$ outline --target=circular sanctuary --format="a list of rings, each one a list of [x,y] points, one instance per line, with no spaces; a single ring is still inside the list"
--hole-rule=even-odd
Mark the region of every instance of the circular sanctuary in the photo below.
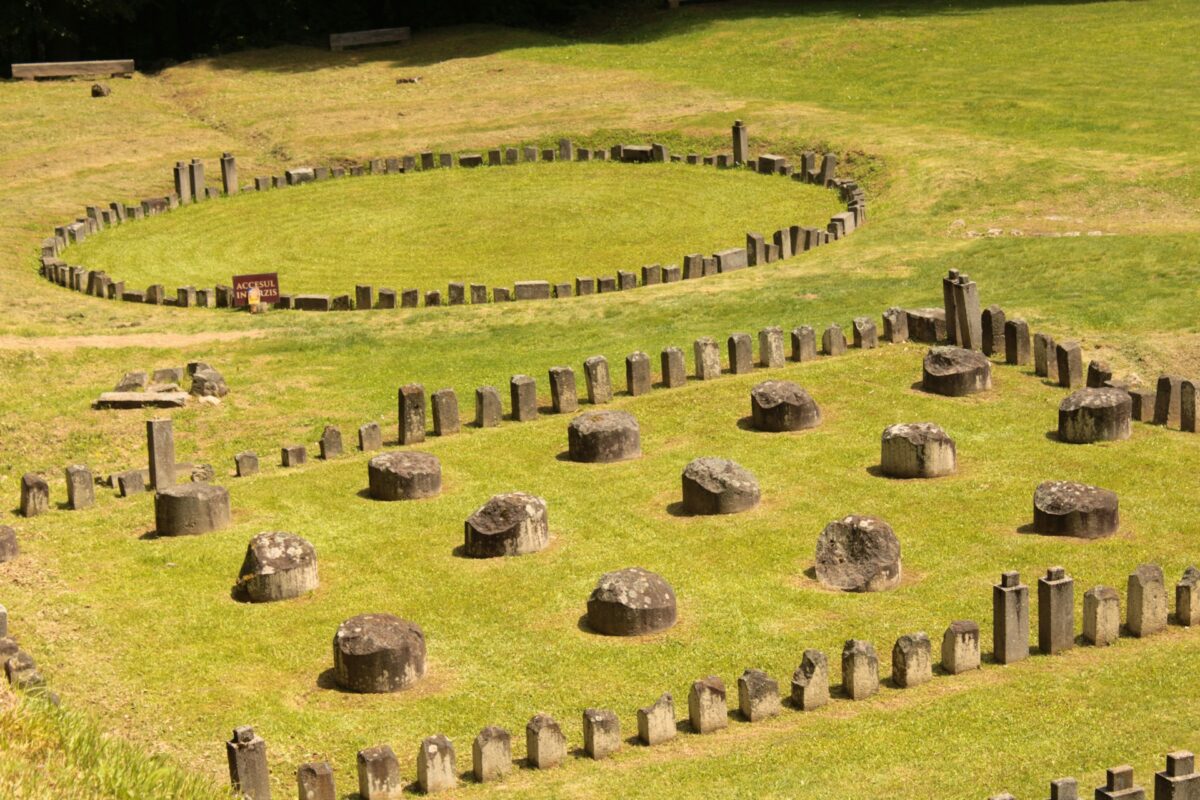
[[[306,265],[306,274],[280,276],[322,290],[342,277],[349,250],[364,282],[331,294],[293,294],[268,281],[260,281],[257,307],[309,310],[383,309],[547,299],[609,292],[704,277],[786,259],[848,236],[866,221],[866,197],[855,181],[836,177],[837,155],[805,152],[795,165],[786,157],[766,154],[739,163],[728,153],[707,156],[671,154],[664,145],[616,145],[608,150],[577,147],[565,139],[556,150],[494,148],[483,154],[425,154],[371,159],[362,165],[298,167],[241,185],[235,156],[226,152],[219,161],[220,187],[205,178],[205,164],[197,159],[173,166],[173,192],[132,204],[121,202],[87,206],[85,216],[57,227],[41,246],[41,275],[65,287],[101,298],[159,305],[243,308],[252,302],[248,283],[205,285],[235,272],[267,272],[280,262]],[[666,208],[692,208],[683,218],[638,219],[635,230],[587,229],[595,245],[630,267],[604,276],[544,275],[572,259],[556,245],[565,238],[557,226],[572,224],[583,201],[605,209],[626,201],[630,176],[610,172],[618,164],[660,163],[662,167],[636,172],[645,192],[659,197],[680,194],[680,202],[659,204]],[[484,241],[471,232],[492,226],[464,225],[463,220],[492,213],[499,195],[513,218]],[[727,234],[734,242],[712,241],[707,220],[718,219],[734,231],[759,225],[765,217],[787,221],[772,233]],[[516,169],[495,173],[509,176],[499,181],[486,178],[492,168],[536,161],[588,162],[570,171]],[[191,205],[203,206],[155,223],[137,238],[123,231],[96,239],[96,234]],[[164,263],[175,277],[191,283],[170,290],[160,282],[134,289],[133,281],[152,281]],[[442,273],[449,282],[442,287],[404,287],[405,280]],[[717,247],[713,253],[689,252],[676,264],[649,263],[669,259],[669,247],[694,250],[700,245]],[[792,179],[771,187],[738,176],[746,172]],[[442,216],[416,228],[387,222],[415,216]],[[829,197],[796,183],[838,190],[844,211]],[[76,246],[91,268],[69,263],[67,249]],[[462,226],[455,245],[445,246],[444,229]],[[684,163],[717,168],[702,174],[671,165]],[[313,241],[338,241],[336,252],[312,248]],[[404,175],[409,191],[398,195],[390,180]],[[511,264],[546,271],[541,275],[514,274]],[[196,254],[196,234],[204,244],[199,253],[181,264],[180,249]],[[320,183],[275,199],[274,190]],[[640,253],[637,233],[657,231]],[[385,241],[390,231],[405,233],[393,246]],[[399,281],[402,288],[376,287],[375,281]],[[475,258],[480,264],[459,275],[454,272]],[[372,253],[389,253],[388,262],[372,263]],[[373,218],[358,231],[348,220]],[[827,222],[813,226],[814,217],[831,212]],[[254,221],[253,237],[244,227],[248,218]],[[396,252],[406,255],[397,273]],[[345,177],[367,177],[351,185]]]

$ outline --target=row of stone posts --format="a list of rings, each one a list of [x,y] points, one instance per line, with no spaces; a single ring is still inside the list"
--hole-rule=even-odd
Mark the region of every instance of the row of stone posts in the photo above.
[[[1163,771],[1155,773],[1153,796],[1154,800],[1189,800],[1200,796],[1200,773],[1196,772],[1194,754],[1188,751],[1178,751],[1166,754],[1166,765]],[[1098,800],[1146,800],[1145,789],[1134,784],[1133,768],[1127,764],[1108,769],[1104,786],[1095,788],[1094,797]],[[1075,778],[1061,778],[1050,782],[1050,800],[1079,800],[1078,783]],[[991,796],[990,800],[1017,800],[1012,794],[1006,792]]]

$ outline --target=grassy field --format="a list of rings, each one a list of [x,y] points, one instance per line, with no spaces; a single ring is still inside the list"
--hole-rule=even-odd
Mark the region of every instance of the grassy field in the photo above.
[[[154,526],[151,498],[119,500],[102,491],[95,511],[12,519],[24,555],[0,567],[0,603],[68,709],[64,718],[33,702],[0,712],[0,783],[15,798],[201,796],[224,781],[223,741],[235,724],[252,724],[268,740],[277,796],[291,796],[298,762],[333,759],[343,795],[353,788],[353,751],[386,740],[412,780],[418,740],[439,731],[453,737],[465,770],[474,733],[488,723],[519,730],[536,710],[556,714],[576,747],[583,707],[612,707],[632,734],[635,710],[669,689],[681,708],[691,679],[719,673],[730,688],[745,667],[764,668],[785,684],[807,646],[835,656],[848,636],[873,640],[885,675],[895,637],[923,629],[937,642],[951,619],[976,618],[990,647],[990,584],[1012,567],[1029,581],[1056,563],[1075,576],[1077,596],[1099,582],[1120,589],[1137,563],[1160,562],[1172,583],[1199,555],[1198,437],[1141,425],[1120,445],[1069,447],[1048,438],[1063,391],[999,364],[992,394],[957,401],[913,392],[923,349],[900,345],[613,402],[641,420],[645,458],[594,469],[561,461],[567,419],[556,416],[427,442],[445,465],[445,493],[433,502],[380,505],[364,499],[365,455],[285,471],[275,465],[280,444],[314,441],[327,423],[352,431],[372,418],[394,439],[396,386],[455,387],[466,416],[473,388],[531,373],[547,403],[546,369],[604,353],[619,384],[625,354],[690,344],[698,336],[874,317],[889,305],[938,305],[946,269],[969,271],[984,297],[1146,383],[1164,371],[1200,375],[1200,158],[1189,143],[1200,114],[1195,4],[1155,0],[1064,4],[704,4],[669,13],[638,7],[561,36],[482,27],[420,32],[411,46],[334,54],[293,46],[200,60],[114,84],[111,98],[91,100],[86,83],[0,84],[0,289],[9,300],[1,321],[0,486],[15,507],[22,472],[46,470],[55,502],[64,499],[63,466],[84,461],[100,474],[144,463],[143,413],[88,409],[125,372],[205,359],[223,371],[233,391],[220,406],[173,411],[180,458],[214,464],[234,500],[229,530],[183,541],[141,538]],[[768,268],[623,294],[541,303],[335,315],[247,314],[137,307],[71,295],[36,278],[33,254],[48,227],[98,201],[161,194],[173,161],[233,150],[245,175],[422,150],[476,151],[502,143],[666,141],[675,152],[725,150],[729,124],[745,118],[756,153],[832,148],[869,192],[872,222],[845,242]],[[929,797],[1044,796],[1046,781],[1069,773],[1096,787],[1112,764],[1133,763],[1143,786],[1168,750],[1200,748],[1195,632],[1175,629],[1160,637],[1043,658],[829,707],[646,750],[632,746],[604,765],[576,759],[550,774],[519,771],[498,791],[511,796]],[[642,171],[596,164],[368,179],[211,203],[96,238],[79,261],[170,285],[225,279],[227,263],[305,270],[300,290],[404,283],[398,270],[423,263],[422,288],[495,268],[494,281],[601,273],[739,241],[743,230],[823,218],[834,196],[780,181],[677,167]],[[429,678],[412,692],[363,698],[325,689],[333,630],[344,617],[381,609],[418,621],[429,635]],[[806,574],[821,526],[850,511],[889,518],[903,541],[906,581],[891,594],[848,596],[821,591]],[[587,594],[601,572],[637,564],[663,573],[680,595],[680,625],[642,642],[606,640],[579,629]],[[270,528],[296,531],[318,547],[323,587],[304,600],[251,608],[228,598],[248,537]],[[456,558],[464,517],[494,493],[516,488],[547,497],[554,542],[547,552],[501,563]],[[1048,477],[1088,480],[1121,493],[1120,534],[1090,543],[1026,535],[1033,486]],[[734,458],[761,478],[763,507],[729,519],[672,517],[683,464],[706,453]],[[933,483],[888,481],[872,474],[884,425],[936,420],[958,440],[962,473]],[[767,376],[797,380],[823,405],[825,426],[801,435],[766,436],[740,428],[750,386]],[[252,480],[230,478],[233,453],[258,450],[265,472]],[[462,227],[464,260],[447,257],[445,226]],[[395,216],[384,231],[358,216],[381,203]],[[174,229],[189,238],[175,261],[161,242]],[[494,793],[468,783],[461,796]]]

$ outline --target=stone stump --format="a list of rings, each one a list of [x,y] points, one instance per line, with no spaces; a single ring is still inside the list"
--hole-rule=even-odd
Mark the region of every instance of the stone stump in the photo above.
[[[698,734],[707,734],[727,727],[728,723],[725,685],[719,676],[709,676],[706,678],[694,681],[689,692],[689,721],[693,731]]]
[[[1092,360],[1088,364],[1085,381],[1087,388],[1101,388],[1108,386],[1113,377],[1112,369],[1107,362]]]
[[[1100,441],[1117,441],[1129,438],[1131,430],[1132,402],[1127,391],[1115,388],[1084,388],[1076,391],[1063,400],[1059,407],[1058,420],[1058,434],[1060,441],[1071,443],[1090,443]]]
[[[907,316],[903,309],[896,307],[891,307],[882,314],[884,340],[889,343],[902,343],[908,341],[909,336],[907,320]]]
[[[612,636],[637,636],[669,629],[676,622],[676,596],[670,584],[660,576],[644,569],[634,567],[603,574],[587,601],[587,621],[590,628],[599,633]]]
[[[1118,497],[1114,492],[1081,483],[1062,481],[1047,481],[1038,486],[1034,494],[1034,530],[1041,534],[1074,536],[1091,539],[1104,537],[1116,532],[1119,524]]]
[[[734,333],[728,337],[727,341],[729,362],[729,370],[732,375],[750,373],[753,369],[752,343],[749,334],[743,333]]]
[[[445,436],[458,433],[461,429],[461,423],[457,397],[455,391],[449,387],[435,391],[431,396],[431,406],[434,435]]]
[[[626,357],[626,383],[628,392],[632,396],[644,395],[650,391],[652,383],[649,357],[643,352],[638,351]]]
[[[297,770],[297,783],[300,800],[338,800],[332,767],[326,762],[309,762],[301,765]]]
[[[1116,642],[1120,634],[1121,619],[1119,594],[1116,590],[1106,586],[1098,586],[1085,592],[1083,602],[1083,638],[1095,646],[1107,646]]]
[[[824,355],[831,356],[836,356],[845,354],[846,350],[846,342],[844,333],[839,325],[835,324],[831,324],[822,334],[822,346],[821,350]]]
[[[853,327],[852,334],[854,347],[860,349],[872,349],[878,346],[878,335],[877,328],[873,320],[867,317],[856,317],[853,321]]]
[[[759,430],[771,432],[797,431],[817,427],[821,422],[821,413],[819,407],[807,392],[797,384],[787,381],[771,380],[757,384],[751,391],[751,416],[754,427]]]
[[[612,710],[590,708],[584,710],[582,715],[583,725],[584,752],[595,761],[607,758],[620,750],[621,743],[619,719]]]
[[[791,685],[791,701],[796,708],[805,711],[813,710],[827,704],[829,700],[829,668],[826,656],[820,651],[808,648],[803,654],[801,662],[793,673]]]
[[[677,388],[686,385],[686,371],[683,351],[677,347],[670,347],[663,349],[660,359],[661,363],[662,380],[664,388]]]
[[[325,426],[319,441],[320,456],[322,460],[329,460],[343,456],[343,445],[341,432],[336,426]]]
[[[532,377],[525,375],[514,375],[510,381],[510,396],[513,420],[520,422],[535,420],[538,415],[536,387],[536,382]]]
[[[924,357],[922,387],[926,391],[940,395],[958,397],[989,390],[991,386],[991,366],[989,360],[982,353],[957,347],[934,347]]]
[[[909,337],[912,341],[933,344],[947,340],[947,320],[945,310],[940,308],[921,308],[905,310],[907,326]]]
[[[1055,349],[1058,373],[1058,383],[1061,387],[1076,389],[1084,386],[1084,378],[1081,347],[1078,342],[1069,341],[1058,344]]]
[[[1160,632],[1166,628],[1168,619],[1168,606],[1163,571],[1158,565],[1142,564],[1129,576],[1127,592],[1128,604],[1126,626],[1132,635],[1140,638]]]
[[[633,415],[623,411],[593,411],[584,413],[572,420],[568,427],[568,451],[570,460],[587,463],[608,463],[641,457],[639,425]]]
[[[1038,648],[1044,655],[1051,655],[1061,653],[1073,648],[1075,635],[1074,624],[1074,582],[1062,567],[1052,567],[1047,571],[1046,576],[1038,579]]]
[[[886,476],[898,478],[934,478],[954,474],[956,470],[956,445],[941,427],[933,423],[906,423],[891,425],[883,431],[881,443],[881,470]]]
[[[699,380],[708,380],[719,377],[721,373],[719,348],[715,340],[710,337],[702,337],[694,341],[694,352],[696,373],[695,377]]]
[[[423,793],[432,794],[454,789],[457,785],[457,775],[455,751],[451,740],[442,734],[424,738],[418,751],[417,766],[417,785]]]
[[[899,586],[902,570],[900,544],[891,527],[883,520],[877,517],[864,515],[849,515],[841,519],[830,522],[819,536],[816,551],[816,572],[818,581],[827,588],[858,592],[885,591]]]
[[[441,471],[439,459],[432,454],[415,451],[397,451],[374,456],[368,463],[369,493],[372,499],[390,501],[421,499],[439,495],[441,486]]]
[[[16,532],[12,527],[4,525],[0,525],[0,564],[15,559],[19,554],[19,546],[16,536]],[[0,632],[0,638],[4,637],[6,633]]]
[[[637,709],[638,738],[641,743],[648,746],[656,745],[673,739],[677,733],[673,698],[670,693],[663,693],[653,705]]]
[[[1185,570],[1181,579],[1176,586],[1176,623],[1182,626],[1189,627],[1200,625],[1200,570],[1193,566],[1189,566]]]
[[[497,427],[500,423],[502,414],[499,394],[495,387],[485,386],[475,389],[475,425],[480,428]]]
[[[274,531],[261,533],[251,539],[239,574],[238,587],[245,599],[255,603],[270,602],[294,598],[315,590],[318,586],[318,574],[315,548],[306,540],[289,532]]]
[[[747,669],[738,679],[739,712],[747,722],[756,722],[776,716],[781,712],[781,704],[778,683],[765,672],[755,669]]]
[[[851,639],[846,641],[842,653],[842,665],[843,691],[850,700],[861,700],[876,694],[879,684],[878,673],[878,658],[872,644],[862,640]]]
[[[817,356],[816,337],[815,330],[810,326],[799,326],[791,331],[791,341],[792,347],[791,360],[797,362],[813,361]]]
[[[380,426],[377,422],[370,422],[359,427],[358,432],[359,451],[368,452],[382,448],[382,434]]]
[[[549,371],[549,381],[551,390],[552,406],[555,413],[575,413],[578,409],[578,403],[575,374],[569,366],[552,367]]]
[[[360,750],[357,755],[357,765],[359,793],[362,800],[401,800],[404,785],[400,773],[398,761],[389,745],[380,745]]]
[[[487,783],[503,779],[512,767],[511,737],[507,730],[497,726],[487,726],[474,739],[472,750],[473,778],[480,783]]]
[[[945,632],[942,643],[941,664],[944,670],[950,674],[958,674],[979,668],[981,663],[980,634],[978,623],[967,620],[953,621]]]
[[[23,517],[33,517],[49,511],[49,490],[48,483],[39,475],[35,473],[27,473],[22,476],[21,483],[20,512]]]
[[[237,477],[247,477],[257,474],[259,470],[259,460],[255,453],[249,451],[245,451],[235,455],[235,472]]]
[[[286,468],[295,467],[305,464],[307,459],[307,453],[306,446],[294,444],[285,446],[281,448],[281,465]]]
[[[226,743],[227,757],[231,785],[240,797],[250,800],[270,800],[270,784],[265,741],[255,733],[251,726],[242,726],[234,729],[232,739]]]
[[[538,713],[527,723],[526,732],[527,759],[530,767],[537,769],[548,769],[558,766],[566,756],[566,738],[557,722],[547,714]]]
[[[540,497],[520,492],[495,495],[484,505],[475,511],[465,522],[465,540],[464,549],[467,556],[478,558],[524,555],[542,550],[549,544],[549,536],[546,501]]]
[[[229,524],[231,515],[229,494],[223,487],[202,483],[193,483],[167,487],[155,493],[156,532],[160,536],[194,535],[222,529]]]
[[[602,404],[610,402],[612,398],[611,378],[607,359],[603,356],[591,356],[583,362],[589,404]]]
[[[713,457],[701,457],[690,462],[682,473],[682,503],[684,511],[689,514],[700,515],[731,514],[749,510],[758,504],[761,494],[757,479],[749,471],[732,461]]]
[[[759,366],[766,368],[775,368],[782,367],[785,361],[782,329],[776,326],[772,326],[759,331],[758,335],[759,347]]]
[[[931,643],[929,637],[923,632],[901,636],[895,643],[892,653],[892,680],[898,688],[910,688],[931,681],[932,677]]]
[[[70,465],[65,470],[68,498],[68,508],[72,510],[82,510],[94,506],[94,483],[91,471],[86,465]]]
[[[356,616],[342,623],[338,628],[333,640],[334,673],[336,682],[344,689],[360,693],[383,693],[392,692],[412,686],[424,676],[426,664],[426,646],[424,634],[419,625],[385,613],[369,613]]]

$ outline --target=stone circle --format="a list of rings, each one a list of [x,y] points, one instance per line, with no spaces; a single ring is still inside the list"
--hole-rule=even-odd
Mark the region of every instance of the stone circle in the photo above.
[[[751,391],[751,413],[753,425],[757,430],[773,432],[796,431],[817,427],[821,422],[821,413],[817,404],[805,390],[795,383],[787,381],[771,380],[757,384]]]
[[[336,681],[342,688],[358,693],[385,693],[407,688],[424,677],[426,665],[426,646],[424,634],[419,625],[385,613],[369,613],[356,616],[342,623],[338,628],[333,641],[334,671]]]
[[[167,487],[155,492],[156,533],[161,536],[193,535],[219,530],[227,526],[231,517],[229,493],[223,487],[206,483],[190,483]]]
[[[1089,443],[1101,441],[1117,441],[1129,438],[1131,431],[1132,401],[1128,391],[1115,388],[1084,388],[1076,391],[1063,400],[1059,407],[1058,420],[1058,436],[1061,441],[1071,443]]]
[[[757,479],[752,473],[731,460],[714,457],[701,457],[689,462],[682,474],[682,503],[684,511],[689,514],[704,515],[733,514],[751,509],[759,503],[761,494]]]
[[[982,353],[957,347],[935,347],[930,349],[923,361],[923,373],[922,386],[925,391],[941,395],[954,397],[967,395],[991,389],[991,363]]]
[[[391,501],[421,499],[439,495],[441,487],[441,469],[439,460],[434,455],[418,451],[396,451],[372,457],[368,463],[369,495],[376,500]]]
[[[1047,481],[1038,485],[1034,494],[1034,530],[1041,534],[1074,536],[1085,538],[1100,538],[1115,533],[1119,524],[1118,496],[1112,491],[1081,483],[1065,481]]]
[[[614,636],[634,636],[656,632],[672,627],[676,620],[676,596],[670,584],[659,575],[641,568],[634,567],[603,574],[587,601],[587,619],[589,627],[598,633]]]
[[[636,458],[641,455],[639,425],[633,415],[623,411],[602,410],[586,412],[573,419],[568,426],[568,453],[572,461],[588,463],[607,463]]]
[[[283,531],[262,532],[251,539],[239,575],[238,586],[245,600],[257,603],[278,601],[300,596],[316,589],[318,585],[318,574],[315,548],[311,543],[299,536]]]
[[[941,427],[933,423],[902,423],[889,426],[882,432],[881,453],[881,470],[886,476],[900,478],[934,478],[953,474],[956,470],[956,448],[954,442]]]
[[[828,588],[857,592],[870,592],[890,590],[899,585],[901,578],[901,544],[889,524],[877,517],[864,515],[848,515],[827,525],[818,538],[816,553],[816,575],[820,583]]]
[[[546,501],[542,498],[522,492],[494,495],[485,505],[475,511],[465,522],[465,540],[464,549],[467,556],[478,558],[524,555],[542,550],[549,544],[549,535]]]

